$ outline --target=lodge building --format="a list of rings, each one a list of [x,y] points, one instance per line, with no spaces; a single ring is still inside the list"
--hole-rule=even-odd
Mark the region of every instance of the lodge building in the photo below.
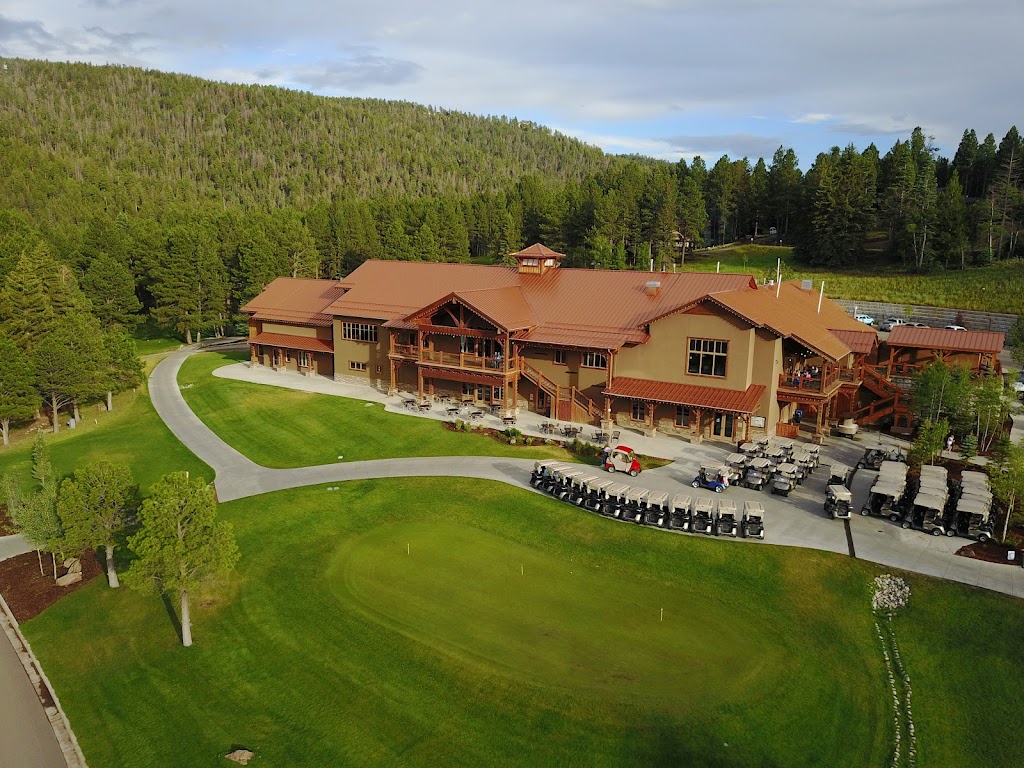
[[[861,409],[865,369],[878,364],[877,334],[849,316],[840,306],[798,282],[759,286],[751,275],[703,273],[660,273],[560,268],[561,255],[539,244],[514,254],[516,267],[369,260],[341,281],[278,278],[241,310],[249,316],[250,364],[374,386],[391,394],[406,392],[423,401],[443,396],[495,406],[507,414],[526,409],[557,420],[628,427],[649,434],[676,434],[697,441],[708,438],[732,442],[765,434],[795,434],[794,417],[797,411],[821,434],[840,417]],[[869,389],[871,402],[883,398]]]

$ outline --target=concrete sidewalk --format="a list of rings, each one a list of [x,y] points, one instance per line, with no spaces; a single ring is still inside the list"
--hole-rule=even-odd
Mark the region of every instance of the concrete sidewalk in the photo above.
[[[526,489],[533,460],[490,457],[426,457],[329,464],[292,469],[270,469],[254,464],[212,433],[188,408],[180,394],[175,376],[192,348],[173,353],[158,365],[150,377],[151,396],[157,411],[182,442],[214,469],[219,500],[227,501],[289,488],[323,485],[351,480],[414,476],[453,476],[495,480]],[[888,566],[938,576],[1024,598],[1024,568],[957,557],[952,553],[969,541],[933,537],[917,531],[904,531],[887,520],[854,515],[850,525],[856,557]],[[907,443],[870,432],[856,440],[829,437],[822,448],[822,466],[787,498],[738,487],[728,489],[728,496],[739,503],[747,499],[761,501],[766,510],[766,543],[850,554],[844,523],[827,518],[822,507],[829,463],[836,462],[854,466],[867,447]],[[672,464],[642,473],[637,479],[622,478],[631,485],[677,494],[715,496],[711,492],[689,487],[702,460],[721,460],[732,450],[712,444],[696,446],[678,438],[661,436],[652,438],[625,432],[620,440],[640,452],[674,460]],[[401,397],[389,398],[373,389],[239,365],[217,369],[215,376],[383,403],[388,410],[414,418],[449,419],[442,405],[425,412],[403,408]],[[860,510],[875,473],[863,469],[856,475],[853,489],[855,509]],[[516,427],[528,435],[544,437],[538,426],[547,420],[534,414],[521,414]],[[486,415],[480,421],[487,426],[504,427],[496,416]],[[754,540],[734,540],[736,546],[761,542]],[[593,427],[586,427],[583,437],[592,436]]]

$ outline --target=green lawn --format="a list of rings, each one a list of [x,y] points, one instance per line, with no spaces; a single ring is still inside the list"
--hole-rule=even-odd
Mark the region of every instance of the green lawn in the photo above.
[[[723,272],[751,273],[759,278],[766,276],[774,277],[778,257],[783,259],[783,277],[813,279],[816,289],[824,279],[826,294],[831,297],[851,300],[876,301],[1010,313],[1021,313],[1021,296],[1024,292],[1024,263],[1018,261],[968,269],[943,271],[922,275],[912,275],[890,266],[868,272],[823,270],[798,263],[793,257],[791,247],[740,246],[733,248],[703,252],[688,258],[685,270],[714,271],[719,261]]]
[[[172,334],[166,329],[159,326],[150,318],[146,317],[145,321],[136,328],[134,336],[139,355],[143,356],[176,350],[185,343],[181,336]]]
[[[127,392],[115,397],[115,409],[108,413],[101,405],[93,404],[83,407],[81,426],[73,430],[63,428],[58,435],[47,434],[51,449],[51,460],[59,476],[71,474],[76,468],[101,459],[129,464],[135,481],[145,490],[163,474],[174,471],[188,470],[195,476],[213,480],[213,471],[183,446],[164,424],[154,410],[147,391],[142,387],[136,392]],[[0,475],[9,472],[21,478],[26,487],[31,484],[31,438],[25,438],[7,448],[0,448]]]
[[[187,404],[205,424],[229,444],[260,465],[279,468],[298,467],[336,462],[341,455],[346,461],[415,456],[477,455],[570,459],[568,452],[556,445],[510,446],[485,436],[449,431],[438,421],[385,412],[383,405],[345,398],[299,392],[280,388],[218,378],[211,375],[214,369],[246,358],[244,353],[205,352],[189,357],[181,368],[178,379]]]
[[[257,765],[860,766],[890,763],[892,731],[885,674],[869,611],[870,581],[879,568],[834,554],[685,537],[609,521],[534,494],[483,481],[408,478],[288,491],[222,505],[220,514],[234,523],[243,556],[236,575],[195,612],[195,647],[182,649],[161,600],[94,582],[23,626],[58,692],[91,766],[214,766],[234,743],[256,749]],[[895,626],[913,682],[921,765],[999,766],[1016,764],[1024,744],[1013,716],[1024,706],[1021,666],[1024,613],[1015,599],[911,576],[915,596]]]

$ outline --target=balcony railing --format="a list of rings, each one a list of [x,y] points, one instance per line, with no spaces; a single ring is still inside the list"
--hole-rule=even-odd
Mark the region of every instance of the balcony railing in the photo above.
[[[392,348],[390,354],[394,356],[408,359],[417,360],[419,357],[419,351],[417,345],[407,345],[395,344]]]
[[[780,392],[798,392],[812,394],[826,394],[840,379],[840,370],[836,368],[828,368],[816,376],[806,376],[799,374],[780,374],[778,388]]]
[[[421,349],[418,356],[419,362],[435,365],[457,368],[480,370],[488,370],[498,373],[512,372],[518,369],[518,357],[507,358],[489,357],[466,353],[454,353],[425,349]]]

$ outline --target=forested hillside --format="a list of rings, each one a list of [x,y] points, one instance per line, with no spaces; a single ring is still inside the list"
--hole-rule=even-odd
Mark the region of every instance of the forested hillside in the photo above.
[[[1020,258],[1024,200],[1021,190],[1022,139],[1014,127],[1000,140],[966,131],[954,158],[941,158],[921,129],[886,151],[837,147],[821,153],[804,173],[793,150],[781,146],[769,160],[721,157],[709,169],[701,159],[671,163],[639,157],[614,157],[544,128],[506,118],[485,118],[404,103],[328,98],[270,87],[230,85],[133,68],[7,60],[0,76],[0,289],[0,332],[11,331],[11,298],[49,256],[68,268],[101,325],[132,324],[145,314],[184,337],[232,328],[240,306],[277,275],[340,277],[368,258],[493,261],[537,240],[567,254],[566,265],[619,269],[665,267],[686,257],[686,249],[760,237],[793,245],[803,262],[832,269],[899,269],[916,274]]]

